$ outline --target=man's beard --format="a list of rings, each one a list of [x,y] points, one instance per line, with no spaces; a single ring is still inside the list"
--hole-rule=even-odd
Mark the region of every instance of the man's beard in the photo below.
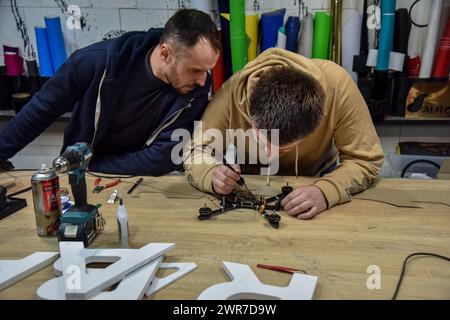
[[[182,95],[184,95],[187,93],[179,90],[181,89],[179,86],[180,81],[178,76],[176,72],[172,67],[167,75],[166,73],[166,77],[169,83],[174,89],[176,92]]]
[[[176,68],[172,68],[168,71],[170,72],[166,74],[166,78],[171,86],[173,87],[175,91],[181,95],[185,95],[191,92],[195,89],[196,85],[194,85],[194,88],[190,90],[183,91],[183,88],[186,88],[186,86],[180,86],[180,78],[177,73],[175,69]]]

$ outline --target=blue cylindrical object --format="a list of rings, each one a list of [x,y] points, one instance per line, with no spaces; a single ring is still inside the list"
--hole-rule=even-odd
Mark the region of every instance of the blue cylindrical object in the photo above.
[[[299,17],[294,16],[290,16],[287,21],[286,24],[285,29],[287,38],[286,43],[286,49],[293,52],[296,52],[297,48],[297,43],[299,34],[300,26],[300,21]]]
[[[265,13],[261,15],[261,23],[262,37],[261,52],[269,48],[276,46],[277,42],[278,32],[279,28],[283,26],[284,16],[286,9],[281,9],[276,11]]]
[[[47,36],[46,28],[42,27],[35,27],[35,31],[37,47],[39,64],[39,74],[43,77],[49,77],[53,76],[54,72],[52,62]]]
[[[56,16],[57,17],[46,17],[44,18],[47,31],[47,35],[48,39],[49,47],[51,53],[53,68],[56,73],[60,66],[64,63],[67,58],[64,41],[63,33],[62,33],[60,17]]]
[[[393,47],[394,32],[395,18],[396,0],[382,0],[381,3],[381,28],[379,41],[378,52],[378,56],[376,70],[381,71],[387,71],[389,67],[389,57]]]

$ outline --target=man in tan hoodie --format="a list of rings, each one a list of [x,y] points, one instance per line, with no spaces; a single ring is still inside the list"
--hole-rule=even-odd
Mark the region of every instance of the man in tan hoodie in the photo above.
[[[376,181],[383,163],[384,155],[364,99],[346,71],[331,61],[309,59],[282,49],[268,49],[230,78],[213,98],[203,115],[201,123],[202,130],[195,130],[189,161],[185,161],[187,176],[191,184],[202,191],[217,194],[230,194],[235,187],[241,173],[256,173],[247,162],[252,158],[261,162],[262,156],[248,146],[253,142],[263,148],[267,156],[277,158],[279,166],[278,175],[300,175],[318,177],[312,185],[299,187],[283,200],[282,205],[287,213],[300,219],[309,219],[330,207],[350,201],[352,195],[368,188]],[[248,161],[234,166],[234,171],[223,165],[218,154],[224,154],[228,146],[222,143],[221,150],[215,150],[215,156],[205,152],[205,146],[214,142],[210,135],[202,134],[209,129],[216,129],[225,137],[231,128],[253,131],[245,148],[237,148],[238,158]],[[278,139],[271,139],[272,129],[278,129]]]

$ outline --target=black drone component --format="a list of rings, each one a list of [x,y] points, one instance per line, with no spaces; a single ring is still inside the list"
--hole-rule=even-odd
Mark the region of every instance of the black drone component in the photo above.
[[[224,196],[220,199],[220,209],[213,210],[205,205],[205,206],[199,209],[198,220],[206,220],[217,215],[240,208],[256,210],[265,218],[272,227],[278,229],[281,216],[273,212],[283,210],[281,203],[284,198],[294,189],[288,184],[282,188],[282,193],[273,197],[265,199],[262,197],[258,200],[254,198],[248,199],[241,199],[235,194]],[[272,213],[267,212],[272,210]]]
[[[279,223],[281,219],[281,216],[277,214],[273,213],[271,214],[267,214],[267,213],[263,215],[267,220],[271,226],[277,229],[279,228]]]
[[[199,209],[199,214],[198,219],[200,220],[204,220],[209,218],[212,211],[212,209],[206,206],[206,203],[205,206]]]
[[[283,198],[289,194],[293,191],[293,187],[291,186],[289,186],[288,182],[285,187],[284,185],[282,188],[282,190]]]

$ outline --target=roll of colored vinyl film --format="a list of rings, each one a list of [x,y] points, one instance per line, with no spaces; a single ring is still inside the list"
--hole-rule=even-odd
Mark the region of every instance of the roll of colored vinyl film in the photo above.
[[[39,72],[42,77],[50,77],[54,75],[52,60],[49,47],[47,35],[46,28],[42,27],[35,27],[35,31],[37,47],[38,58],[39,64]]]
[[[376,0],[368,0],[367,3],[366,12],[365,10],[366,18],[364,23],[367,31],[367,39],[368,45],[366,55],[369,49],[377,49],[378,47],[377,35],[379,32],[381,25],[381,10],[379,6],[380,1]]]
[[[361,36],[360,38],[362,23],[362,16],[357,10],[353,10],[350,14],[348,19],[344,24],[342,36],[342,65],[345,70],[351,75],[355,83],[357,83],[357,73],[353,71],[353,65],[354,57],[359,55],[360,49],[360,44]]]
[[[381,71],[387,71],[389,67],[389,57],[393,47],[394,30],[395,20],[395,16],[396,0],[383,0],[381,4],[381,26],[379,43],[378,52],[378,58],[377,63],[376,70]]]
[[[297,44],[299,35],[300,25],[300,21],[299,17],[294,16],[290,16],[287,21],[285,26],[286,36],[286,50],[288,50],[292,52],[296,52],[297,48]]]
[[[397,10],[396,9],[395,18],[395,29],[394,38],[393,51],[403,53],[406,55],[408,51],[408,44],[411,28],[411,24],[408,13],[408,9],[402,8]]]
[[[420,56],[417,56],[413,57],[409,57],[407,60],[407,65],[406,63],[407,68],[408,76],[413,77],[418,77],[420,73],[421,61]]]
[[[223,52],[223,48],[222,48],[217,62],[215,66],[212,71],[212,77],[213,81],[212,85],[213,93],[214,93],[218,92],[224,81],[224,73]],[[221,42],[222,40],[222,32],[223,31],[219,30],[219,36]]]
[[[407,77],[407,69],[406,65],[407,61],[406,57],[408,50],[408,43],[410,35],[411,29],[412,24],[409,18],[408,10],[404,8],[396,9],[395,22],[395,31],[394,38],[393,51],[404,55],[404,62],[401,73],[401,77]],[[390,63],[391,66],[391,60]]]
[[[246,32],[248,41],[247,58],[248,61],[251,61],[256,58],[257,54],[258,40],[258,24],[259,22],[258,15],[247,15],[246,18]]]
[[[433,71],[432,76],[436,78],[444,78],[448,77],[449,73],[450,65],[450,14],[447,21],[446,29],[443,36],[441,40],[438,52]]]
[[[283,26],[284,18],[285,13],[286,9],[279,10],[261,14],[261,27],[262,35],[261,52],[269,48],[276,46],[278,37],[278,32],[279,28]]]
[[[217,3],[219,11],[220,14],[225,13],[229,13],[230,9],[230,0],[218,0]]]
[[[226,81],[232,74],[232,68],[231,49],[230,30],[229,17],[229,13],[221,13],[220,16],[221,31],[222,39],[222,49],[224,65],[224,80]]]
[[[422,54],[426,36],[427,28],[417,26],[413,24],[411,28],[411,31],[408,43],[408,56],[413,57],[420,56],[422,59]],[[431,6],[433,1],[422,1],[417,2],[410,14],[411,14],[411,18],[416,24],[421,25],[428,25],[429,21]]]
[[[286,49],[286,42],[287,38],[285,33],[285,29],[284,27],[280,27],[278,31],[277,42],[277,47],[282,49]]]
[[[65,47],[64,39],[61,27],[61,21],[59,16],[52,17],[44,17],[45,22],[48,41],[49,49],[50,49],[53,68],[56,73],[60,66],[64,63],[67,58]]]
[[[314,26],[313,14],[309,13],[303,18],[301,25],[300,34],[299,38],[298,43],[297,53],[308,58],[312,57],[313,42]]]
[[[26,60],[27,71],[28,75],[29,76],[33,77],[38,76],[38,70],[37,61],[34,59],[28,59],[30,60]]]
[[[314,19],[314,29],[313,44],[313,48],[312,57],[320,59],[328,59],[329,51],[329,46],[331,27],[331,18],[329,14],[325,12],[316,12]]]
[[[421,78],[430,78],[432,73],[433,65],[435,57],[437,45],[438,45],[438,34],[440,22],[440,19],[443,7],[443,0],[433,0],[432,3],[430,18],[428,25],[428,32],[427,32],[425,45],[422,57],[422,63],[419,76]]]
[[[245,0],[234,0],[230,2],[230,37],[231,43],[232,63],[232,67],[233,73],[240,71],[244,67],[247,62],[247,37],[245,27],[246,23],[245,14]]]
[[[11,52],[6,52],[4,55],[4,60],[6,67],[6,72],[8,76],[21,76],[23,73],[23,58],[18,55],[18,54]]]

